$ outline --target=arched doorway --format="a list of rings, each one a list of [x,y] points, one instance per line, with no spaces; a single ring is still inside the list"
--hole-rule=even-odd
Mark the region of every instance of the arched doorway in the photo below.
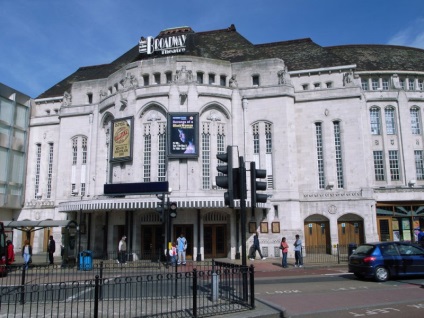
[[[321,215],[316,214],[312,215],[305,219],[304,224],[305,246],[307,253],[331,254],[330,231],[330,225],[329,220],[325,217]]]
[[[359,216],[353,213],[349,213],[341,216],[338,220],[338,239],[339,245],[343,246],[352,243],[359,245],[364,243],[364,226],[363,219]]]

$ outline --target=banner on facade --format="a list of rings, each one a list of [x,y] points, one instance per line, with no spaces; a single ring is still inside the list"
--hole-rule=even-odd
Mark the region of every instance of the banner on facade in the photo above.
[[[112,121],[111,144],[111,161],[132,161],[133,136],[133,117],[124,118],[118,119]]]
[[[198,143],[198,129],[199,113],[170,113],[168,116],[168,157],[177,158],[183,158],[198,157],[199,146]]]

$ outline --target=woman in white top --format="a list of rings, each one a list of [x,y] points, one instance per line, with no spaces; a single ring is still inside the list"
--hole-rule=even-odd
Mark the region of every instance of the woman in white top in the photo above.
[[[22,256],[24,260],[24,264],[25,270],[28,269],[28,265],[31,259],[32,252],[32,248],[29,242],[29,240],[25,240],[25,244],[22,248]]]

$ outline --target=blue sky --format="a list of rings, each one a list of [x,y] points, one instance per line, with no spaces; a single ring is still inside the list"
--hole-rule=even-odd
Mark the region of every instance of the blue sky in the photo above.
[[[388,44],[410,46],[424,49],[424,0],[213,0],[145,1],[141,0],[0,0],[0,82],[16,89],[34,98],[81,67],[111,62],[137,44],[140,36],[156,36],[162,29],[179,26],[190,26],[196,32],[227,28],[234,23],[238,32],[254,44],[309,38],[322,46],[330,46],[350,44]]]

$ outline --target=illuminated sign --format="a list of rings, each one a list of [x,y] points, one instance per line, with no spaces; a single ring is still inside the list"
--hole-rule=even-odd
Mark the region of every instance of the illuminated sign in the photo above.
[[[198,157],[199,152],[198,149],[198,113],[170,113],[168,116],[168,134],[171,138],[168,138],[168,156],[175,158],[183,158]]]
[[[139,52],[150,55],[156,52],[163,55],[185,52],[186,46],[187,34],[183,34],[179,35],[170,36],[166,37],[154,38],[150,36],[146,38],[142,37],[139,42]]]

